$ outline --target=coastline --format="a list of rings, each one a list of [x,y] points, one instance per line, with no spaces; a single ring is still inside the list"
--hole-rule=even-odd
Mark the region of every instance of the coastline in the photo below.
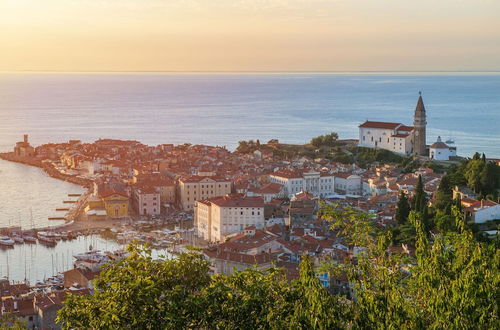
[[[35,158],[18,156],[11,152],[0,153],[0,158],[6,161],[18,163],[29,166],[37,167],[41,169],[49,176],[55,179],[68,182],[87,188],[87,191],[78,198],[77,202],[73,204],[68,212],[65,216],[65,223],[59,226],[53,227],[49,227],[51,228],[64,227],[69,226],[74,223],[78,219],[82,212],[88,197],[93,191],[93,181],[88,179],[81,178],[74,176],[61,173],[53,166],[51,162],[41,161]],[[47,228],[38,228],[35,230],[43,230]]]

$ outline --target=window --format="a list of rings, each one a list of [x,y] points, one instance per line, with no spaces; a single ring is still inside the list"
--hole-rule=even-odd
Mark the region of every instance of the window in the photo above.
[[[381,142],[381,137],[379,137],[379,142]]]
[[[372,143],[374,139],[373,140],[373,135],[371,138]]]
[[[242,212],[241,210],[240,215],[243,215],[243,211]]]
[[[158,198],[154,197],[153,196],[153,200],[156,200]]]
[[[365,136],[362,137],[363,141],[365,141]]]

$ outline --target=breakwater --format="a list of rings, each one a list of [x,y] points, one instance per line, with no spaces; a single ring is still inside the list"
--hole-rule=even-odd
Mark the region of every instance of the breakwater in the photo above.
[[[37,159],[39,158],[18,156],[11,152],[7,153],[0,153],[0,158],[8,161],[20,163],[27,165],[32,166],[38,167],[42,169],[50,176],[57,179],[69,182],[88,188],[92,189],[93,185],[93,181],[89,179],[84,178],[73,175],[62,173],[58,170],[55,167],[51,161],[43,160]]]

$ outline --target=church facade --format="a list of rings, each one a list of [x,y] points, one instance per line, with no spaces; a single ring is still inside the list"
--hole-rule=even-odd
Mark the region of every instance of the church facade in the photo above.
[[[413,126],[407,126],[401,123],[385,122],[371,121],[367,121],[359,126],[359,141],[358,145],[362,147],[385,149],[403,155],[426,155],[426,111],[421,94],[418,99],[414,114]]]

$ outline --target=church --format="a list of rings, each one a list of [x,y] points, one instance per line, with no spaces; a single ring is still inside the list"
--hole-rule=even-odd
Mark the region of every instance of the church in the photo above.
[[[364,147],[385,149],[401,155],[414,155],[427,156],[426,139],[426,112],[422,97],[420,92],[414,114],[413,126],[407,126],[401,123],[370,121],[365,122],[359,126],[359,146]]]

